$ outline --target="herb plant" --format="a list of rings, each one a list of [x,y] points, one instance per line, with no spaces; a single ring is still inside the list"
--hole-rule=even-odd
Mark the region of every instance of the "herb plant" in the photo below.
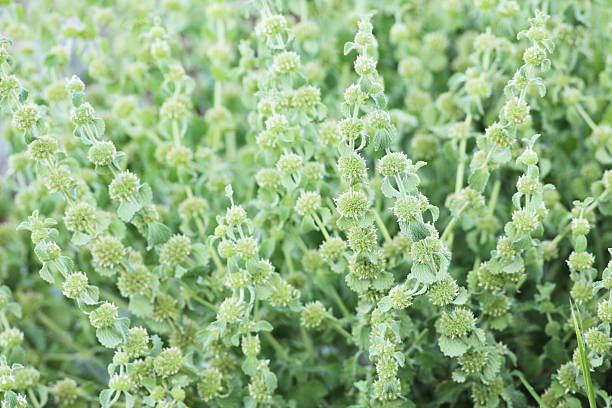
[[[0,393],[3,408],[40,407],[306,407],[611,407],[612,245],[612,58],[612,3],[600,0],[464,0],[426,1],[307,0],[1,1],[0,57],[0,280]]]

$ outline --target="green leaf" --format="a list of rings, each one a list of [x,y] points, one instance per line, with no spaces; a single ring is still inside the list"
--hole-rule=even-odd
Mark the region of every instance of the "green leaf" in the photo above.
[[[99,298],[99,289],[97,286],[87,285],[85,289],[79,298],[79,302],[81,302],[89,305],[93,305],[97,303]]]
[[[241,366],[243,372],[247,375],[253,377],[256,373],[256,369],[258,362],[257,358],[254,356],[247,356]]]
[[[423,264],[418,263],[414,262],[411,268],[411,277],[412,277],[419,282],[426,285],[432,284],[436,279],[435,275],[430,266]]]
[[[129,302],[128,310],[135,315],[139,317],[151,317],[153,313],[153,305],[147,297],[141,294],[131,295]]]
[[[469,186],[478,191],[482,192],[487,183],[489,176],[489,172],[487,168],[479,168],[472,173],[469,178]]]
[[[114,348],[120,344],[123,340],[122,333],[116,328],[113,325],[112,327],[102,328],[98,328],[96,331],[96,336],[101,344],[105,347],[110,348]]]
[[[44,263],[39,272],[40,277],[47,282],[54,285],[55,283],[55,279],[51,272],[50,271],[47,265],[47,263]]]
[[[273,330],[273,326],[267,321],[265,320],[261,320],[256,323],[254,327],[254,331],[258,332],[261,331],[270,332]]]
[[[110,389],[105,389],[100,392],[99,396],[99,400],[102,407],[103,408],[107,408],[110,406],[110,402],[114,391]]]
[[[92,240],[93,238],[91,235],[80,232],[75,232],[72,237],[71,241],[74,245],[79,246],[84,246]]]
[[[133,218],[134,214],[142,208],[142,206],[140,203],[133,201],[123,201],[119,206],[117,210],[117,214],[120,219],[125,222],[129,222]]]
[[[449,357],[457,357],[462,355],[468,350],[468,346],[461,340],[457,338],[451,338],[441,335],[438,341],[439,347],[443,354]]]

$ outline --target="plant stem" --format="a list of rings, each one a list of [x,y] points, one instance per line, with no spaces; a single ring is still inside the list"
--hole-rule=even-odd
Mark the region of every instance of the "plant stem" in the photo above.
[[[312,366],[316,365],[315,364],[314,356],[310,340],[308,334],[305,329],[302,325],[300,325],[300,329],[305,348],[307,352],[309,361]]]
[[[376,222],[379,227],[384,238],[386,242],[390,244],[392,243],[392,239],[386,227],[383,222],[378,213],[374,208],[373,210],[372,209],[373,213],[374,213]]]
[[[283,360],[285,363],[290,364],[289,358],[288,357],[286,353],[282,347],[278,342],[269,332],[264,331],[262,332],[261,332],[266,341],[270,343],[270,344],[275,350]]]

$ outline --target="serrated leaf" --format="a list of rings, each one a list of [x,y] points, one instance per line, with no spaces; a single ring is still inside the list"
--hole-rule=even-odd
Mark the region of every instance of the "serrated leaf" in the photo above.
[[[436,277],[430,266],[423,264],[418,263],[414,262],[411,268],[411,275],[414,279],[423,284],[428,285],[436,281]]]
[[[96,331],[96,336],[101,344],[105,347],[110,348],[114,348],[122,342],[123,338],[122,333],[113,326],[105,328],[98,328]]]
[[[457,357],[463,355],[467,351],[468,347],[463,341],[457,338],[450,338],[446,336],[441,335],[438,340],[439,347],[443,354],[449,357]]]

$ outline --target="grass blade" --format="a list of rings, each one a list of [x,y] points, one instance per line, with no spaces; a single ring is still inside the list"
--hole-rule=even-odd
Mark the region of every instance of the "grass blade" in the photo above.
[[[583,342],[582,335],[581,325],[578,319],[577,314],[573,306],[573,304],[570,299],[570,304],[572,316],[572,319],[576,333],[578,345],[581,367],[585,383],[586,390],[590,408],[596,408],[595,395],[591,380],[589,362],[586,353],[585,347]]]

